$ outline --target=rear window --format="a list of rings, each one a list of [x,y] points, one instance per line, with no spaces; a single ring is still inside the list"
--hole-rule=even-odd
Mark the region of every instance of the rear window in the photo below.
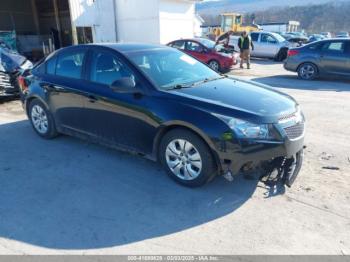
[[[171,45],[172,47],[180,49],[184,49],[184,46],[185,42],[183,41],[175,41],[177,42],[173,42]]]
[[[319,50],[320,46],[324,45],[321,43],[312,43],[314,44],[309,44],[307,47],[307,49],[312,50]]]
[[[53,74],[51,75],[55,74],[56,66],[57,57],[56,56],[50,59],[46,62],[46,73],[49,74]]]

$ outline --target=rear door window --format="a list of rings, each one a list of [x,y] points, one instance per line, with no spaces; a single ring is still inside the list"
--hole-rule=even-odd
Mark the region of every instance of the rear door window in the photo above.
[[[344,53],[345,49],[345,42],[341,41],[333,41],[335,42],[330,42],[324,45],[323,47],[323,51],[327,53],[336,53],[340,54]]]
[[[75,79],[80,79],[82,74],[83,64],[86,52],[84,50],[80,50],[78,51],[74,51],[66,53],[61,53],[58,58],[56,68],[56,75]]]

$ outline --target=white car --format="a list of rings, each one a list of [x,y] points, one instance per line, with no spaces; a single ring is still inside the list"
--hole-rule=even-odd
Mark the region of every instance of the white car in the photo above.
[[[253,32],[249,34],[253,42],[254,48],[252,51],[251,55],[254,57],[268,58],[272,58],[276,60],[276,61],[280,61],[284,60],[287,56],[287,52],[290,44],[286,39],[277,33],[261,31],[262,32]],[[238,44],[239,36],[231,36],[229,44],[230,46],[234,47],[235,50],[239,50]]]
[[[349,38],[350,36],[348,32],[340,32],[335,36],[338,38]]]

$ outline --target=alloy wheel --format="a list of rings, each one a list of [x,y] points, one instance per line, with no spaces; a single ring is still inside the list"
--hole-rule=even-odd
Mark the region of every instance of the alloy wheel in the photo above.
[[[194,145],[187,141],[183,139],[175,139],[169,143],[166,149],[165,156],[166,154],[166,161],[168,166],[174,175],[183,180],[193,180],[197,178],[200,174],[202,169],[202,159],[199,152]]]
[[[213,70],[218,71],[219,71],[219,65],[217,61],[211,61],[209,64],[209,65]]]
[[[307,65],[303,65],[300,69],[300,74],[303,79],[309,79],[313,78],[316,72],[316,71],[315,67],[309,64],[305,64]]]
[[[33,106],[31,112],[31,119],[34,126],[37,131],[41,134],[46,134],[48,130],[48,119],[45,110],[40,106],[36,104],[36,105]]]

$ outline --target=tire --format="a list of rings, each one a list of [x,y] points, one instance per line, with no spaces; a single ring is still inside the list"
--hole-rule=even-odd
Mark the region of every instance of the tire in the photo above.
[[[28,114],[30,122],[31,122],[33,128],[38,135],[46,139],[51,139],[57,136],[57,131],[55,125],[54,120],[51,113],[47,108],[40,100],[36,99],[35,99],[30,102]]]
[[[202,139],[192,132],[185,129],[174,129],[165,134],[161,141],[159,149],[159,160],[169,176],[179,184],[189,187],[198,187],[203,185],[210,181],[216,175],[217,171],[216,165],[210,149]]]
[[[215,60],[212,60],[208,62],[208,66],[215,71],[220,72],[221,69],[220,64],[219,62]]]
[[[307,80],[314,80],[318,75],[318,69],[316,65],[312,63],[302,63],[298,68],[298,75],[300,79]]]

